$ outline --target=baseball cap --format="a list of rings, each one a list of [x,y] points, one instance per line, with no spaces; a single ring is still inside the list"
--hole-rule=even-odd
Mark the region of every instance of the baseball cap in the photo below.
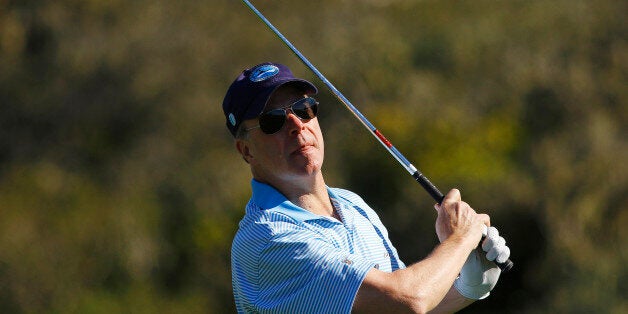
[[[312,83],[295,77],[287,66],[277,63],[267,62],[255,66],[242,72],[230,86],[223,101],[223,111],[225,115],[227,127],[234,137],[242,121],[259,116],[262,112],[270,95],[279,87],[287,83],[300,85],[304,90],[306,94],[315,94],[319,91]]]

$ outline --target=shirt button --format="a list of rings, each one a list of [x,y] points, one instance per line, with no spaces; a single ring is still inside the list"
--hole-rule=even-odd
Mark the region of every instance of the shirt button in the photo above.
[[[377,269],[379,269],[379,264],[375,264],[374,268]]]
[[[352,263],[352,261],[348,259],[343,260],[344,263],[348,265],[351,265]]]

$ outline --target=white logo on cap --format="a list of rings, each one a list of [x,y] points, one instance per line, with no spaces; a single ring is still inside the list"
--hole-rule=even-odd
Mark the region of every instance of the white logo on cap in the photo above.
[[[232,125],[233,126],[237,125],[236,124],[236,120],[234,115],[232,114],[234,113],[230,113],[228,117],[229,121]]]
[[[262,81],[274,76],[279,73],[279,68],[273,65],[263,65],[254,69],[251,74],[249,78],[251,81],[256,82]]]

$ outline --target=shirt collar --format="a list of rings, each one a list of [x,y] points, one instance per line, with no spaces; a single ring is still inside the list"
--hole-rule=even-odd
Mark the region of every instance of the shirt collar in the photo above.
[[[253,178],[251,182],[252,188],[252,201],[263,210],[271,211],[281,213],[301,222],[309,220],[323,219],[326,218],[315,214],[296,205],[287,199],[283,194],[273,187],[267,184],[258,181]],[[339,198],[333,193],[329,187],[326,188],[331,199],[339,200]]]

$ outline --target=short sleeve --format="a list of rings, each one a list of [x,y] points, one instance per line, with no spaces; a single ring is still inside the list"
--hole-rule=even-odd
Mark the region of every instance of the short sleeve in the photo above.
[[[296,225],[291,225],[280,234],[273,236],[261,252],[259,260],[258,277],[260,284],[254,307],[261,312],[302,313],[349,313],[358,290],[368,271],[372,268],[373,264],[356,255],[335,247],[316,232]]]

